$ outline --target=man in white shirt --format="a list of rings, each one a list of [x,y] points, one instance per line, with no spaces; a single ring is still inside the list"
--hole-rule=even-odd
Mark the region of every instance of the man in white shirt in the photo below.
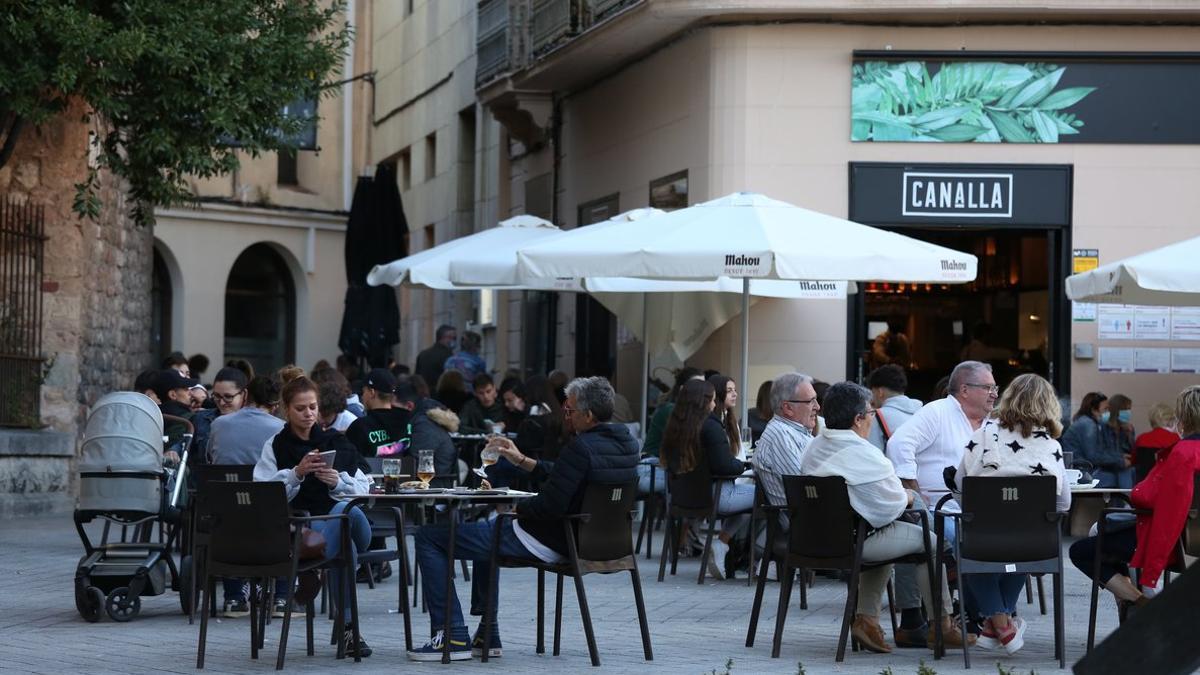
[[[888,560],[923,552],[926,542],[920,525],[898,519],[913,502],[916,493],[902,486],[893,466],[867,439],[875,416],[870,391],[855,383],[843,382],[831,386],[824,398],[825,426],[807,448],[802,465],[802,474],[812,476],[841,476],[846,482],[851,508],[871,527],[863,546],[863,560],[868,563]],[[852,627],[853,636],[870,651],[886,653],[891,651],[878,621],[882,595],[891,571],[891,565],[881,565],[860,572],[856,614]],[[962,636],[949,620],[950,599],[944,576],[940,588],[942,616],[936,618],[941,624],[946,647],[962,647]],[[931,613],[934,605],[932,583],[927,569],[918,570],[917,579],[923,600]],[[936,548],[937,542],[931,533],[931,550]],[[930,628],[926,641],[932,646],[932,632]]]
[[[947,493],[942,471],[948,466],[957,467],[961,461],[965,446],[974,430],[978,428],[992,411],[999,393],[989,365],[976,361],[964,361],[955,367],[950,377],[949,396],[926,404],[889,438],[886,453],[905,487],[919,491],[927,504],[933,509],[940,496]]]

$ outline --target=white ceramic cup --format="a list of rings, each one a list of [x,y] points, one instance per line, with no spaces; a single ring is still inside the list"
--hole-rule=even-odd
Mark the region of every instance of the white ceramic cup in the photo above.
[[[1066,469],[1064,474],[1068,484],[1078,484],[1082,476],[1082,471],[1074,469]]]

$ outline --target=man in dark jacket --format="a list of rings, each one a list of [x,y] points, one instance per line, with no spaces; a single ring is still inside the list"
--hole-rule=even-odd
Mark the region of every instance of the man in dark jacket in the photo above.
[[[473,393],[474,397],[465,403],[459,414],[460,422],[459,433],[466,434],[490,434],[493,430],[493,422],[502,424],[505,417],[505,408],[500,400],[492,378],[485,373],[481,373],[473,379]]]
[[[454,347],[457,341],[457,333],[455,327],[444,324],[437,327],[435,343],[418,354],[414,369],[415,373],[421,376],[431,388],[436,388],[438,379],[444,370],[445,361],[454,354]]]
[[[589,484],[636,486],[639,455],[638,445],[624,425],[610,423],[615,393],[607,380],[597,377],[575,379],[567,386],[566,419],[576,436],[567,443],[556,462],[528,458],[508,439],[496,438],[488,443],[519,468],[532,474],[535,479],[545,478],[539,495],[517,503],[518,518],[460,524],[454,542],[455,558],[474,561],[472,594],[475,606],[482,606],[491,582],[490,554],[494,528],[499,526],[500,556],[559,563],[569,554],[561,518],[580,512],[584,493]],[[451,660],[463,660],[482,654],[483,637],[478,630],[468,646],[467,631],[457,595],[445,596],[445,584],[449,569],[446,558],[450,530],[444,525],[424,526],[416,535],[416,555],[422,578],[434,637],[422,647],[408,652],[411,659],[421,661],[440,660],[443,640],[449,639]],[[501,655],[499,627],[495,624],[490,641],[490,658]],[[442,631],[447,611],[451,618],[451,635],[445,636]]]
[[[396,379],[388,369],[374,368],[368,375],[363,385],[362,403],[367,412],[364,416],[354,421],[346,431],[347,438],[356,446],[363,457],[390,456],[398,457],[408,451],[412,433],[411,424],[412,412],[406,408],[393,406]]]
[[[160,412],[164,415],[179,417],[191,421],[194,415],[190,407],[190,387],[197,385],[198,381],[184,376],[175,368],[166,368],[159,371],[154,383],[154,390],[160,402]],[[183,450],[182,439],[187,429],[183,424],[166,421],[164,425],[164,433],[169,439],[163,456],[167,461],[178,463]],[[196,461],[196,456],[192,456],[188,463]]]

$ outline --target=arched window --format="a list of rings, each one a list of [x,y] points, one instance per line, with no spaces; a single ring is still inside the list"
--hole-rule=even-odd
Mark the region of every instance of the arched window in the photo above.
[[[153,268],[151,293],[152,325],[152,345],[153,363],[157,364],[163,358],[172,351],[172,315],[173,288],[170,274],[166,261],[156,245],[153,251]]]
[[[242,358],[248,360],[257,372],[269,372],[295,360],[295,337],[296,295],[291,273],[281,256],[267,244],[254,244],[241,253],[232,267],[226,287],[225,304],[225,332],[224,350],[226,359]]]

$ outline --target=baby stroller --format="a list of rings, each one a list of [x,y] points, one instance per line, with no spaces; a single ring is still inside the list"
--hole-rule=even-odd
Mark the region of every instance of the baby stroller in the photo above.
[[[75,573],[75,601],[80,615],[89,622],[99,621],[102,608],[114,621],[127,622],[140,612],[141,596],[155,596],[166,592],[168,580],[172,589],[180,588],[179,575],[170,553],[179,531],[176,504],[184,479],[192,428],[187,419],[168,417],[170,421],[187,425],[179,474],[163,467],[163,417],[153,401],[139,392],[116,392],[104,396],[95,404],[87,421],[79,464],[80,492],[74,520],[85,550]],[[106,521],[99,543],[94,545],[83,526],[98,518]],[[108,542],[110,525],[121,526],[120,542]],[[132,528],[132,536],[125,542],[125,528]],[[174,490],[169,490],[169,479],[175,478]]]

